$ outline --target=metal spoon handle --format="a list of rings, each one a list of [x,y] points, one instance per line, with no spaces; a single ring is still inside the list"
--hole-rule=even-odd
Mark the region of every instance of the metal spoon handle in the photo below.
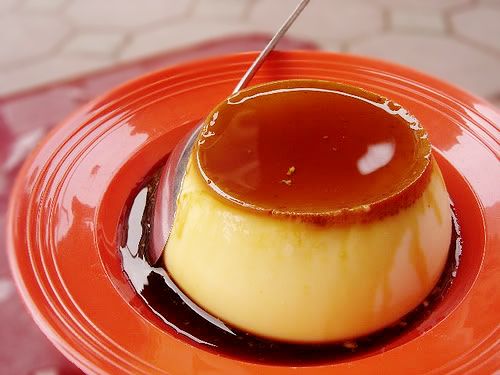
[[[264,61],[266,57],[274,48],[296,19],[309,2],[311,0],[302,0],[297,6],[293,12],[283,24],[276,33],[266,46],[261,52],[244,75],[235,88],[232,93],[235,94],[245,87],[248,83],[253,77]]]

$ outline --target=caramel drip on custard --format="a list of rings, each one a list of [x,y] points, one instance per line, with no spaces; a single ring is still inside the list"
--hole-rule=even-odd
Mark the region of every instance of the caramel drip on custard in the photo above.
[[[410,258],[414,268],[421,283],[424,286],[427,282],[429,277],[426,263],[425,259],[425,255],[420,243],[420,232],[418,226],[417,220],[415,219],[411,222],[411,227],[412,239],[410,245]]]
[[[381,283],[378,285],[374,285],[371,305],[375,312],[383,313],[384,310],[390,307],[392,292],[390,284],[390,273],[398,249],[402,242],[405,235],[409,233],[410,237],[409,241],[408,250],[411,262],[414,270],[422,286],[428,285],[430,281],[429,271],[424,250],[421,245],[420,240],[422,234],[416,217],[422,217],[426,210],[431,209],[438,223],[441,224],[443,220],[442,214],[440,210],[433,192],[431,189],[427,189],[420,200],[413,208],[417,210],[418,216],[397,217],[401,222],[401,231],[399,236],[394,236],[388,239],[387,246],[391,253],[384,267],[381,267],[380,273]],[[383,294],[381,306],[376,307],[377,288],[381,288]]]
[[[389,255],[385,257],[385,262],[382,267],[379,268],[375,280],[380,280],[380,283],[372,283],[372,292],[370,297],[372,310],[376,314],[384,315],[386,310],[389,308],[392,301],[392,292],[390,278],[390,274],[394,264],[397,251],[402,242],[405,231],[404,229],[399,236],[392,236],[386,239],[384,246],[389,253]],[[377,302],[377,298],[381,300]],[[380,295],[377,293],[383,293]]]
[[[428,192],[427,196],[428,200],[428,205],[432,208],[437,219],[440,225],[442,223],[443,219],[438,207],[437,202],[432,192]]]

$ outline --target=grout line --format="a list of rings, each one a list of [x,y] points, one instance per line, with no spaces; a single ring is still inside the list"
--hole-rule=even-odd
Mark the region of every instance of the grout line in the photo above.
[[[126,49],[132,42],[134,36],[131,32],[126,32],[122,41],[122,42],[116,50],[113,55],[114,61],[119,61],[122,56],[123,53]]]
[[[454,33],[454,29],[453,24],[451,20],[451,14],[448,12],[443,12],[441,16],[442,16],[445,28],[445,32],[447,36],[452,37]]]
[[[51,10],[30,9],[26,9],[26,0],[25,0],[18,6],[18,10],[23,14],[30,15],[36,15],[50,17],[58,16],[64,14],[69,5],[70,1],[71,0],[63,0],[63,1],[59,7]]]
[[[44,62],[52,57],[56,57],[62,50],[63,46],[76,35],[75,31],[72,26],[68,24],[69,28],[67,32],[60,41],[59,41],[47,50],[42,53],[33,56],[22,58],[18,60],[7,63],[0,64],[2,71],[5,72],[13,71],[19,68],[24,68],[31,65],[35,65],[38,63]],[[65,23],[68,20],[64,20]]]
[[[65,0],[65,1],[59,10],[61,13],[62,14],[66,15],[67,10],[73,2],[73,0]]]
[[[469,0],[468,2],[458,5],[443,12],[443,16],[445,21],[445,26],[447,30],[448,37],[479,51],[487,54],[494,57],[500,58],[500,50],[496,49],[495,47],[491,47],[480,42],[481,41],[474,40],[458,32],[457,29],[452,20],[453,16],[462,13],[479,8],[479,0]]]
[[[27,0],[16,0],[11,6],[6,9],[6,13],[14,11],[14,12],[21,11],[22,13],[22,9],[26,1]]]
[[[72,25],[68,23],[69,29],[67,33],[59,42],[55,44],[53,48],[51,48],[50,54],[53,56],[58,54],[61,53],[64,48],[65,45],[71,41],[74,37],[78,35],[77,30],[76,31]],[[67,22],[67,20],[64,21]]]
[[[382,26],[382,31],[384,31],[386,32],[391,30],[392,28],[391,16],[391,12],[387,7],[383,7],[381,8]]]
[[[350,43],[346,41],[343,41],[339,43],[339,51],[342,53],[348,53],[350,49]]]
[[[455,5],[452,6],[443,10],[442,14],[446,17],[451,18],[454,14],[461,13],[465,11],[470,10],[477,8],[477,0],[469,0],[469,1]]]
[[[257,0],[247,0],[247,2],[245,6],[241,20],[244,21],[248,21],[250,18],[250,16],[257,3]]]
[[[200,0],[191,0],[191,1],[188,5],[185,14],[184,13],[185,18],[188,18],[194,15],[195,10],[198,5]],[[232,0],[235,1],[240,1],[238,0]],[[207,0],[203,0],[205,1]]]
[[[343,50],[345,44],[345,49],[347,52],[350,48],[350,45],[359,43],[368,40],[372,39],[381,35],[386,35],[391,33],[391,30],[385,28],[383,23],[382,27],[372,31],[355,36],[346,38],[342,40],[338,40],[341,46],[341,50]]]
[[[186,9],[183,13],[179,15],[172,18],[163,18],[153,21],[131,28],[126,29],[122,27],[115,27],[115,30],[118,30],[122,32],[137,34],[140,34],[144,32],[153,31],[161,27],[168,25],[177,25],[188,21],[190,9]],[[108,26],[100,25],[99,28],[104,27],[108,28]]]
[[[450,35],[450,38],[479,51],[499,59],[499,65],[500,63],[500,50],[493,47],[488,46],[476,40],[473,40],[465,36],[454,33],[454,34]]]
[[[165,18],[134,27],[126,27],[104,25],[88,26],[79,25],[68,13],[70,6],[74,4],[75,0],[66,0],[56,11],[49,13],[39,13],[55,19],[59,18],[68,28],[59,41],[42,53],[35,56],[22,58],[16,61],[0,64],[1,70],[5,73],[44,63],[51,58],[76,57],[101,59],[110,62],[115,62],[122,59],[123,54],[130,45],[136,36],[148,31],[153,31],[163,26],[182,24],[192,22],[192,17],[200,1],[210,1],[208,0],[190,0],[180,14],[170,19],[165,14]],[[500,50],[494,47],[490,47],[480,41],[469,38],[457,32],[457,25],[453,23],[453,17],[458,14],[478,8],[497,9],[495,5],[482,3],[477,0],[469,0],[460,4],[453,4],[435,12],[441,15],[445,27],[444,31],[431,30],[416,28],[401,29],[395,28],[391,21],[391,9],[386,6],[378,6],[382,24],[374,30],[353,37],[341,39],[321,38],[319,44],[323,41],[338,45],[341,53],[349,52],[355,45],[384,35],[419,36],[439,36],[460,43],[480,52],[500,59]],[[64,49],[73,38],[85,32],[119,33],[122,38],[118,44],[107,53],[77,52],[63,53]],[[216,20],[213,22],[250,22],[250,15],[260,0],[245,0],[244,10],[240,17]],[[15,16],[19,14],[19,10],[25,4],[27,0],[17,0],[2,16]],[[170,47],[165,44],[159,51],[147,53],[145,57],[164,51],[170,51]],[[498,100],[500,93],[493,95],[493,100]],[[81,68],[82,74],[88,73],[88,69]],[[318,36],[307,39],[318,40]],[[252,23],[258,25],[258,19]],[[72,75],[81,73],[72,73]]]

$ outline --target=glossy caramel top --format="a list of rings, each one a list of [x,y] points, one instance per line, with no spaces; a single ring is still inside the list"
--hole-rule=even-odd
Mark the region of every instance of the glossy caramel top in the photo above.
[[[228,98],[215,109],[207,119],[195,150],[200,172],[207,183],[219,197],[248,208],[278,215],[293,216],[317,223],[365,221],[391,214],[412,203],[426,187],[430,173],[430,146],[427,135],[416,119],[398,105],[381,96],[350,86],[326,81],[288,80],[252,87]]]

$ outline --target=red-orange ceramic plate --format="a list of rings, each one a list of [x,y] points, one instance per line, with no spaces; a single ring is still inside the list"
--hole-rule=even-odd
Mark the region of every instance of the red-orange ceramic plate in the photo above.
[[[122,272],[117,240],[119,224],[128,199],[152,167],[165,157],[184,134],[230,92],[256,55],[252,53],[224,56],[165,69],[130,82],[87,105],[58,127],[29,158],[22,169],[13,192],[7,229],[10,263],[20,291],[37,324],[63,353],[87,373],[173,374],[332,374],[368,374],[372,373],[417,374],[471,373],[490,374],[499,369],[499,317],[500,303],[498,291],[500,264],[500,176],[498,135],[499,113],[487,103],[448,84],[406,68],[365,58],[320,52],[288,52],[273,54],[255,77],[254,83],[294,78],[316,78],[350,83],[394,99],[418,117],[429,132],[462,227],[463,253],[457,277],[445,298],[424,322],[389,344],[350,360],[300,368],[257,364],[221,356],[203,349],[166,328],[135,294]]]

